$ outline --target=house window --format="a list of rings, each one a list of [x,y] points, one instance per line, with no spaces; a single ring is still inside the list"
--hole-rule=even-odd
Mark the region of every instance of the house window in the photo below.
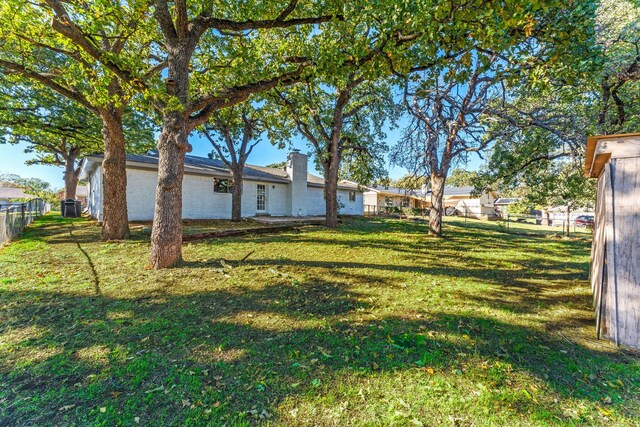
[[[232,190],[232,181],[228,179],[224,179],[214,178],[214,192],[219,193],[230,193]]]
[[[393,202],[392,197],[388,196],[385,196],[384,200],[385,202],[385,206],[391,207],[392,205],[393,207]]]
[[[403,207],[409,207],[409,198],[407,197],[403,197],[401,201],[402,208]]]
[[[349,194],[349,202],[355,202],[356,200],[356,192],[354,191],[350,191]]]

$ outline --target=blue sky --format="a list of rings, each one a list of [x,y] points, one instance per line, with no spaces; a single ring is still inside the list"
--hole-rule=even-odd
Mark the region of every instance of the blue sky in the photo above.
[[[53,188],[63,188],[63,171],[61,167],[34,165],[28,166],[24,163],[34,155],[24,153],[26,143],[16,145],[0,144],[0,174],[8,173],[20,175],[22,177],[33,177],[42,179],[52,184]],[[256,146],[249,159],[249,164],[264,165],[284,161],[287,155],[288,149],[280,150],[273,146],[266,139]],[[191,136],[190,141],[193,147],[192,155],[205,157],[212,149],[209,142],[196,136]],[[398,178],[407,173],[404,168],[390,167],[387,161],[388,172],[391,178]],[[402,130],[396,129],[387,131],[387,143],[391,146],[396,142]],[[473,154],[465,169],[474,170],[478,168],[482,162],[477,155]],[[298,148],[304,153],[311,153],[309,146],[301,139],[296,139],[293,144],[294,148]],[[310,157],[309,171],[313,173],[314,165]]]

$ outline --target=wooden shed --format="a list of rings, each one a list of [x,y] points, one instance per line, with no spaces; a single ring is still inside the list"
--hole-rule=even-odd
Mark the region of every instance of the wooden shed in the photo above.
[[[590,277],[594,298],[594,306],[596,311],[597,335],[612,340],[617,344],[640,349],[640,133],[629,134],[594,136],[588,138],[585,162],[585,175],[598,179],[594,232],[591,256],[591,268]]]

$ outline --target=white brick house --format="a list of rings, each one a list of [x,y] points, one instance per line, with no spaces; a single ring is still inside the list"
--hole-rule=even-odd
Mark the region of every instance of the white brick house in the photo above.
[[[286,168],[280,169],[251,165],[245,165],[242,200],[242,217],[261,215],[282,216],[308,216],[325,214],[324,178],[307,173],[307,156],[294,150],[289,154]],[[231,183],[231,174],[221,160],[186,155],[183,185],[183,219],[231,219],[231,194],[227,188]],[[137,221],[152,220],[155,203],[158,157],[157,152],[150,152],[145,155],[127,155],[127,203],[129,220]],[[83,161],[81,179],[89,182],[88,205],[90,216],[102,221],[102,155],[87,156]],[[339,214],[363,215],[362,191],[357,184],[347,181],[340,181],[338,186]]]

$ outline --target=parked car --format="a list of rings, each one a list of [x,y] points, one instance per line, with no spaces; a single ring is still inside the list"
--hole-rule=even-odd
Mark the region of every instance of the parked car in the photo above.
[[[594,225],[594,216],[586,215],[580,215],[582,216],[578,216],[575,220],[575,226],[579,227],[588,228],[588,227],[592,228]]]

